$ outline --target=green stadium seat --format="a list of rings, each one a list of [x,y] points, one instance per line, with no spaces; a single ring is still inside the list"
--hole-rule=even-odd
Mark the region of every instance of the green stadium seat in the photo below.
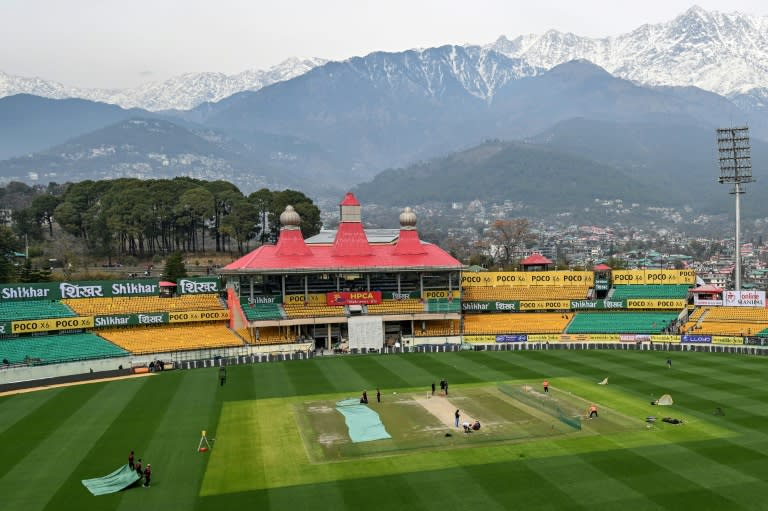
[[[6,359],[12,363],[23,363],[44,364],[113,357],[128,355],[126,351],[91,333],[78,333],[80,334],[47,335],[13,338],[0,340],[0,359]]]
[[[54,318],[69,317],[73,317],[77,315],[68,307],[60,301],[40,300],[30,300],[26,301],[6,301],[0,303],[0,321],[16,321]]]
[[[668,325],[674,322],[677,317],[677,312],[627,312],[613,311],[609,312],[578,312],[566,329],[566,334],[613,333],[633,333],[637,334],[646,333],[660,333]]]

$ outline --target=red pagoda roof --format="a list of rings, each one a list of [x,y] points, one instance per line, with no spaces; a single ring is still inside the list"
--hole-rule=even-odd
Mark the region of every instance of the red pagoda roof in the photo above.
[[[348,192],[345,196],[341,203],[338,205],[343,206],[360,206],[360,204],[352,192]]]
[[[415,228],[415,217],[402,220],[398,241],[394,244],[371,244],[367,238],[361,222],[354,215],[345,220],[343,214],[332,245],[307,245],[297,227],[299,219],[290,214],[281,215],[282,229],[276,245],[264,245],[226,266],[223,271],[228,273],[251,272],[265,272],[270,273],[289,272],[384,270],[463,269],[462,263],[436,245],[421,241]],[[360,206],[352,193],[347,193],[341,206]]]
[[[397,245],[369,245],[370,255],[336,254],[334,246],[309,246],[309,255],[279,255],[276,245],[264,245],[223,268],[224,271],[236,273],[240,271],[254,272],[263,271],[267,272],[288,271],[307,271],[326,270],[330,271],[376,269],[407,269],[427,268],[431,269],[444,268],[461,269],[464,265],[443,250],[432,244],[420,242],[423,249],[423,253],[413,254],[398,253]]]
[[[520,264],[525,265],[539,265],[550,264],[553,262],[539,253],[535,253],[530,256],[524,259]]]

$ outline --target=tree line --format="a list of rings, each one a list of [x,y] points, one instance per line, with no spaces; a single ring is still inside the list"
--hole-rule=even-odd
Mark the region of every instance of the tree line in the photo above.
[[[183,177],[171,179],[144,180],[129,178],[32,187],[19,183],[11,183],[0,190],[0,206],[12,212],[12,221],[0,234],[0,249],[7,255],[22,250],[25,244],[44,242],[67,235],[93,256],[108,258],[126,256],[143,258],[176,252],[195,253],[212,252],[243,253],[261,244],[276,241],[279,230],[279,216],[290,203],[302,217],[301,230],[305,237],[317,234],[321,227],[320,210],[306,194],[293,190],[275,191],[264,188],[245,196],[233,183],[225,181],[206,181]]]

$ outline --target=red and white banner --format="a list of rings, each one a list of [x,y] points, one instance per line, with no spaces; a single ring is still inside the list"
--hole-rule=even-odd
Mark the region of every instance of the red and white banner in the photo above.
[[[328,306],[349,305],[365,305],[378,304],[382,302],[382,295],[380,291],[357,291],[355,292],[334,292],[326,293],[326,302]]]
[[[725,291],[723,294],[723,305],[728,306],[762,307],[766,307],[765,300],[765,291],[745,291]]]

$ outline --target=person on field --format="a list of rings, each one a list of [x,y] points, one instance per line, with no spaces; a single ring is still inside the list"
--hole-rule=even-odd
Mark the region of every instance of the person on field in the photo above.
[[[472,430],[476,431],[480,430],[481,426],[480,421],[476,419],[472,426]]]
[[[145,487],[149,487],[150,486],[151,476],[151,464],[148,463],[144,471],[144,482],[143,486]]]
[[[446,385],[446,381],[443,379],[441,379],[440,382],[440,390],[443,391],[444,391]]]
[[[668,358],[666,362],[668,368],[671,368],[672,364],[671,358]]]
[[[362,395],[360,400],[360,404],[368,404],[368,400],[367,391],[364,391]]]
[[[463,429],[465,433],[471,433],[472,431],[472,429],[470,423],[465,421],[465,422],[462,423]]]
[[[449,382],[445,381],[444,390],[445,396],[448,396],[448,383]]]
[[[548,380],[544,380],[543,383],[543,389],[544,393],[548,393],[549,391],[549,384]]]
[[[220,386],[224,386],[226,382],[227,374],[226,368],[222,366],[221,368],[220,366],[219,374]]]
[[[142,461],[140,457],[135,465],[135,469],[139,477],[139,482],[143,476],[142,465]]]
[[[455,427],[459,428],[460,416],[460,412],[458,408],[455,412],[454,417],[455,415]]]
[[[128,465],[131,470],[135,470],[134,459],[134,452],[132,449],[129,454],[128,461]]]
[[[381,394],[379,389],[377,387],[376,397],[377,399],[377,403],[380,403],[381,401]]]
[[[598,410],[595,404],[592,404],[589,409],[589,418],[598,417]]]
[[[435,395],[436,387],[435,383],[433,382],[432,381],[431,388],[431,393],[433,396]]]

